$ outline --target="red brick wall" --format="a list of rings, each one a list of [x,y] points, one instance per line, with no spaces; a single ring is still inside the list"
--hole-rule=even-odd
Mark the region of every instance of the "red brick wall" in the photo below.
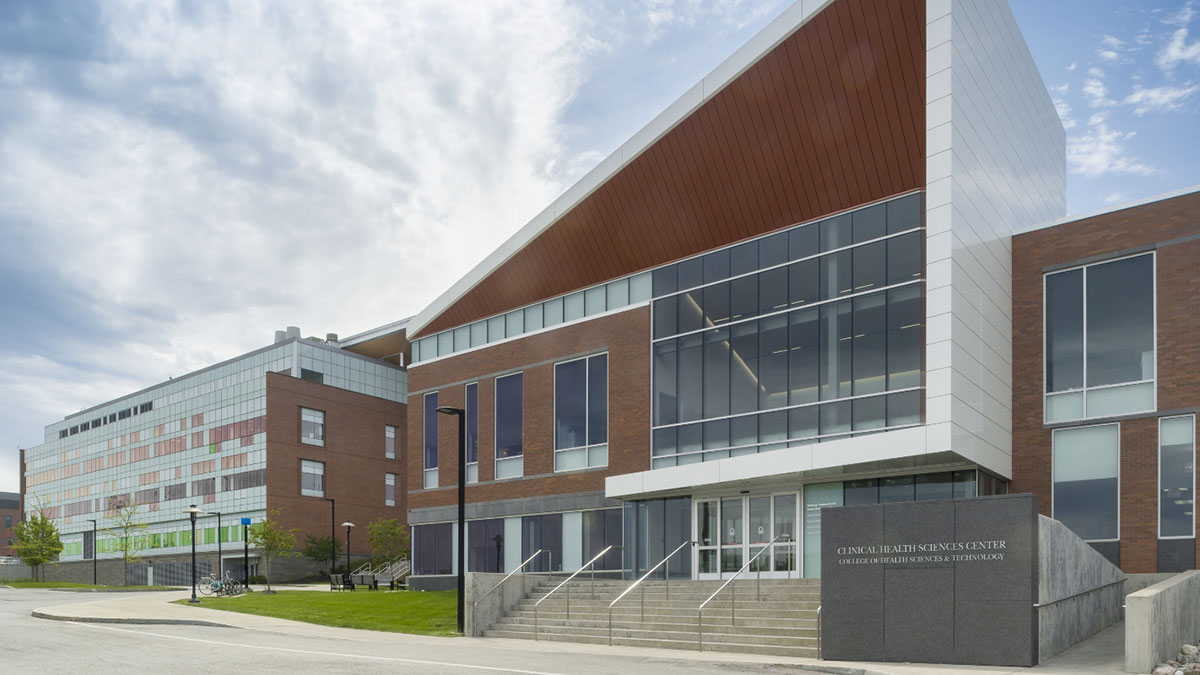
[[[409,372],[409,508],[416,509],[457,504],[457,490],[423,490],[423,394],[436,389],[439,393],[438,405],[463,407],[466,383],[479,381],[479,482],[484,483],[494,480],[494,375],[524,371],[523,402],[524,478],[470,486],[465,499],[471,502],[604,490],[604,477],[649,469],[650,352],[649,307],[641,307],[414,367]],[[571,357],[608,351],[608,411],[609,463],[606,469],[572,471],[554,475],[553,458],[554,363]],[[439,488],[457,487],[457,425],[452,417],[439,416]]]
[[[20,509],[10,509],[0,508],[0,556],[14,556],[12,548],[8,546],[8,540],[13,540],[14,545],[16,544],[15,527],[22,519]],[[11,517],[11,527],[5,527],[5,516]]]
[[[267,510],[279,509],[281,523],[288,528],[299,528],[298,546],[303,544],[304,535],[330,536],[330,503],[318,497],[302,496],[300,490],[301,459],[325,462],[325,496],[336,500],[336,525],[349,521],[357,525],[351,535],[351,553],[368,553],[365,525],[378,518],[393,518],[406,523],[404,443],[406,420],[405,405],[275,373],[267,373],[266,396],[267,418]],[[300,443],[300,411],[301,407],[325,411],[325,443],[323,447]],[[385,425],[397,426],[396,459],[385,459]],[[385,473],[397,473],[394,508],[385,506]],[[337,527],[336,535],[344,544],[345,528]]]
[[[1200,298],[1200,241],[1174,241],[1200,233],[1200,192],[1014,236],[1012,245],[1013,283],[1013,450],[1014,472],[1011,491],[1037,493],[1041,512],[1051,516],[1051,431],[1043,426],[1043,276],[1045,268],[1147,247],[1156,247],[1158,410],[1163,413],[1200,406],[1200,312],[1195,311]],[[1128,573],[1157,572],[1157,414],[1121,421],[1121,564]]]

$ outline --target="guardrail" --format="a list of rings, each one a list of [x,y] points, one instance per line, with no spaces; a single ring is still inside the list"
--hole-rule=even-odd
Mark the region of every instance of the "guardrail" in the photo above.
[[[613,607],[635,588],[639,586],[647,578],[666,563],[681,550],[690,545],[695,547],[696,541],[686,541],[678,547],[632,584],[615,599],[610,604],[608,610],[608,631],[609,645],[612,646],[612,617]],[[643,586],[641,597],[641,621],[645,622],[645,590]],[[669,568],[664,574],[666,581],[666,596],[669,600]]]
[[[522,573],[522,582],[524,585],[524,575],[521,571],[541,554],[546,553],[548,557],[547,571],[547,575],[552,575],[553,566],[552,563],[552,551],[548,549],[539,549],[528,558],[519,566],[515,569],[507,574],[502,580],[474,601],[473,607],[477,608],[480,602],[502,586],[512,577],[518,573]]]
[[[764,552],[771,551],[776,543],[781,539],[785,541],[790,541],[790,534],[784,533],[777,536],[765,545],[746,562],[743,566],[700,605],[698,609],[698,650],[703,651],[703,612],[705,607],[727,587],[750,567]],[[731,590],[732,597],[731,606],[731,626],[736,625],[736,585]],[[757,592],[761,597],[761,566],[757,566],[756,570],[757,576]],[[789,553],[789,578],[792,557]]]
[[[575,577],[586,569],[591,568],[592,591],[594,595],[595,570],[594,566],[597,561],[611,550],[615,548],[623,548],[615,545],[610,545],[604,549],[572,574],[545,596],[537,601],[534,605],[535,640],[538,640],[538,609],[541,603],[553,595],[565,586],[567,587],[566,596],[566,613],[568,620],[570,613],[570,589],[569,584]]]

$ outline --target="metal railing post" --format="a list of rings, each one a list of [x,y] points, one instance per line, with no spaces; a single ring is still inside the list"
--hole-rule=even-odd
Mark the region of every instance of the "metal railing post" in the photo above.
[[[821,642],[822,638],[822,609],[823,605],[819,605],[817,611],[817,659],[822,660],[822,646]]]
[[[703,608],[698,609],[698,651],[703,651]]]
[[[612,622],[612,608],[635,588],[641,586],[641,621],[645,623],[645,597],[646,587],[641,585],[644,581],[650,577],[657,569],[665,564],[675,555],[681,550],[688,546],[695,546],[696,542],[688,540],[678,546],[678,547],[629,586],[612,601],[609,606],[609,643],[611,646]],[[669,573],[668,575],[668,585],[669,583]]]

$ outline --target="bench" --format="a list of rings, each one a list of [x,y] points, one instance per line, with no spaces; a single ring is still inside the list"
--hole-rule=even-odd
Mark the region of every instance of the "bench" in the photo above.
[[[370,590],[378,590],[378,578],[374,575],[370,575],[365,574],[361,575],[358,575],[356,585],[362,585],[366,587]]]
[[[344,575],[337,575],[331,576],[331,591],[338,590],[346,590],[353,591],[355,587],[352,575],[346,574]]]

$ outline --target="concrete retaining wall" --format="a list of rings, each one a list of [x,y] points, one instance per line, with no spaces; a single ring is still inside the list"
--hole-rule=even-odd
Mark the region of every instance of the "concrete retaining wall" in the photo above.
[[[506,583],[487,596],[482,597],[503,580],[506,575],[498,573],[466,573],[465,613],[464,630],[466,636],[481,637],[483,632],[500,619],[522,600],[537,581],[546,577],[539,575],[515,575]],[[479,605],[475,607],[475,602],[481,598]]]
[[[1060,522],[1043,516],[1039,516],[1039,583],[1038,601],[1039,663],[1088,638],[1120,620],[1125,578],[1122,572],[1092,547],[1083,541]]]
[[[1136,673],[1148,673],[1159,663],[1177,656],[1183,643],[1194,644],[1200,637],[1200,605],[1196,602],[1200,594],[1200,570],[1191,570],[1126,596],[1125,655],[1125,671]]]
[[[7,581],[14,581],[26,579],[31,579],[33,575],[32,569],[24,564],[6,564],[0,566],[0,582]]]

